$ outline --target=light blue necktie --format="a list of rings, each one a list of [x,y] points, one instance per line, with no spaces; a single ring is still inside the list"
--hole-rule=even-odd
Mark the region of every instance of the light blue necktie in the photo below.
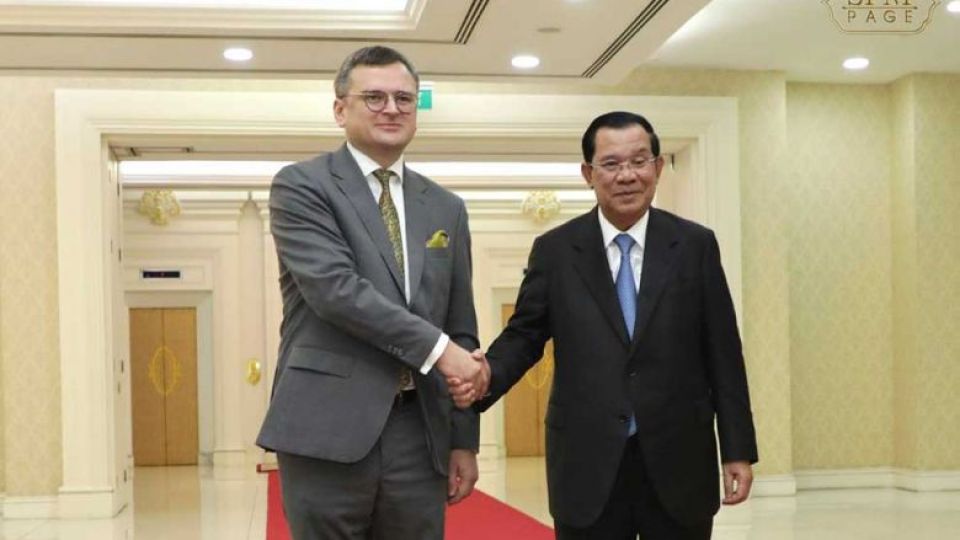
[[[629,337],[633,338],[636,315],[637,289],[635,285],[634,274],[629,255],[631,248],[636,243],[630,235],[622,233],[615,237],[614,241],[617,245],[621,253],[619,270],[615,282],[619,302]],[[631,413],[628,430],[628,436],[633,436],[637,430],[635,417]]]

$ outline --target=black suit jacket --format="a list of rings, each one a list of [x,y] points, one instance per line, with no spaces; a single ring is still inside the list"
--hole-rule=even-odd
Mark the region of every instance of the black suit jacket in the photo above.
[[[513,317],[487,352],[492,370],[490,395],[478,405],[484,410],[505,393],[541,356],[546,340],[554,338],[555,372],[546,418],[546,458],[550,509],[554,518],[567,525],[584,528],[598,518],[611,491],[626,440],[629,414],[636,414],[638,441],[650,480],[667,511],[678,521],[692,523],[713,515],[719,508],[719,474],[713,421],[716,416],[723,461],[757,461],[757,452],[743,359],[734,309],[720,261],[717,242],[711,230],[657,209],[650,209],[633,341],[628,336],[605,252],[596,209],[550,231],[535,240]]]

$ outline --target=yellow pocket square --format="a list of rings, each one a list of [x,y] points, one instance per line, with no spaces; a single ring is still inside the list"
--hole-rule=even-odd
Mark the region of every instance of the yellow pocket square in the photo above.
[[[430,249],[447,248],[449,244],[449,236],[446,231],[441,229],[436,231],[426,242],[426,248]]]

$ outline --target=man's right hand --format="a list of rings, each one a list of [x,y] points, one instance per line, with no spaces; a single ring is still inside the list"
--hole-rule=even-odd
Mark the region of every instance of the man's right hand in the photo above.
[[[476,384],[479,387],[483,376],[482,363],[474,359],[471,354],[451,340],[437,361],[436,366],[449,382],[450,379],[455,379],[464,383]]]

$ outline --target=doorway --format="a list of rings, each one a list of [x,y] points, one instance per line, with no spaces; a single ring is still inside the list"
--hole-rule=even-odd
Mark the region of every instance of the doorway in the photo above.
[[[197,318],[196,308],[130,308],[130,337],[134,465],[139,466],[197,465],[199,451],[198,430]]]

